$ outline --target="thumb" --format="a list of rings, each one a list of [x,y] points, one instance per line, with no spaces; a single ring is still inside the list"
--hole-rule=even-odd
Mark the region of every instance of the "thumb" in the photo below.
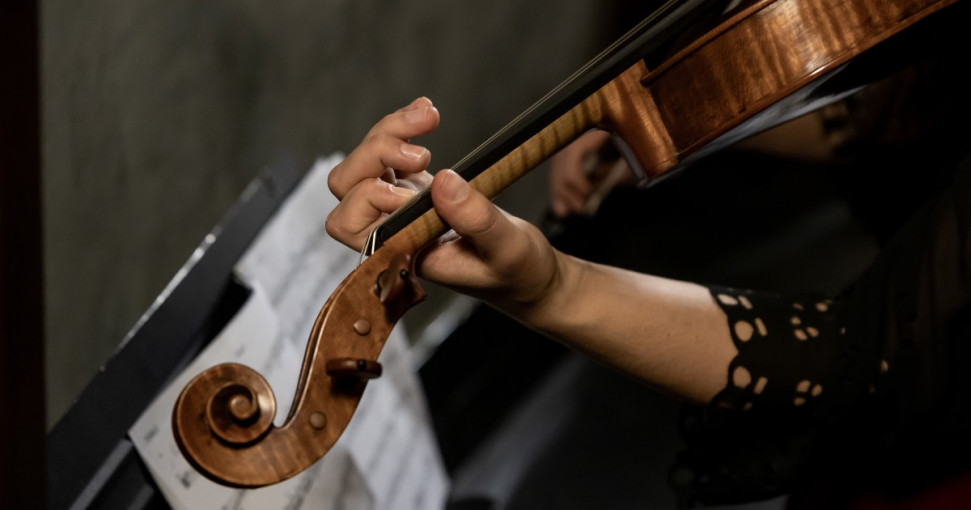
[[[432,185],[431,193],[434,207],[444,222],[474,247],[481,258],[493,261],[503,250],[504,245],[515,235],[515,228],[507,216],[486,197],[474,189],[459,175],[451,170],[442,170],[435,175]]]

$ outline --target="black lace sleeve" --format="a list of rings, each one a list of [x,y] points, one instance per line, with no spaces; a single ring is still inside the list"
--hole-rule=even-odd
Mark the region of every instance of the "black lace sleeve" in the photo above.
[[[810,436],[822,414],[834,407],[833,401],[846,392],[841,376],[848,367],[851,342],[845,322],[841,316],[842,301],[811,294],[788,296],[722,287],[709,287],[712,297],[725,313],[729,329],[738,353],[730,365],[725,387],[705,409],[687,408],[681,420],[681,431],[689,447],[679,458],[672,472],[672,483],[682,497],[682,505],[728,503],[768,498],[789,491],[789,483],[803,463]]]
[[[811,295],[797,296],[786,299],[780,296],[725,288],[711,287],[712,296],[726,314],[733,342],[738,350],[738,354],[731,364],[726,387],[716,398],[714,403],[718,408],[749,411],[761,406],[785,412],[803,407],[811,407],[820,398],[845,362],[843,352],[846,345],[846,325],[839,317],[840,304],[833,300]]]
[[[757,500],[785,494],[805,500],[844,501],[863,494],[892,499],[906,499],[956,474],[971,471],[971,374],[966,365],[971,357],[971,159],[965,159],[951,186],[902,228],[873,263],[851,286],[833,300],[813,295],[791,296],[711,287],[711,296],[724,312],[738,354],[729,367],[725,388],[704,408],[686,408],[680,427],[687,446],[669,473],[683,507]],[[817,502],[811,508],[840,508]]]

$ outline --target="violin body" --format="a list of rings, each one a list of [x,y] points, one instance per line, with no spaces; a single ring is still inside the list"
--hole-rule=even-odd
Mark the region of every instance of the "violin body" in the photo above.
[[[649,68],[645,57],[656,54],[659,45],[644,43],[661,30],[668,34],[684,29],[686,17],[676,15],[693,3],[670,1],[664,18],[648,20],[454,167],[484,195],[493,197],[589,129],[602,128],[615,133],[645,181],[656,181],[680,166],[728,144],[809,111],[852,91],[852,86],[831,87],[831,78],[866,51],[958,0],[758,0],[744,3],[721,17],[714,26]],[[369,380],[380,375],[379,355],[395,323],[424,297],[413,267],[416,252],[447,231],[425,192],[415,197],[376,229],[366,249],[367,259],[343,281],[323,306],[310,335],[293,405],[283,426],[273,426],[276,401],[266,381],[252,369],[236,364],[218,365],[197,375],[184,389],[173,410],[173,428],[177,443],[189,462],[211,480],[230,486],[257,487],[276,483],[298,474],[325,455],[348,425]]]

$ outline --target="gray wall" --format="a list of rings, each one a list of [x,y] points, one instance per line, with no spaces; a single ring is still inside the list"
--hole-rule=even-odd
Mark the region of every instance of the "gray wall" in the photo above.
[[[433,170],[454,163],[602,48],[615,19],[604,2],[572,1],[405,2],[390,0],[257,2],[253,1],[94,0],[77,2],[58,0],[42,3],[42,68],[48,423],[55,423],[194,249],[264,164],[287,153],[308,169],[318,155],[349,151],[377,118],[422,94],[433,98],[442,113],[442,128],[422,141],[433,150]],[[506,200],[534,204],[545,180],[533,177]]]

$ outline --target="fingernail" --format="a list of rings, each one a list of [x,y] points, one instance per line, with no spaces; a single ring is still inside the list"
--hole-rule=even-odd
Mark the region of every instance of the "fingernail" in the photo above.
[[[405,198],[409,198],[413,197],[416,193],[414,190],[407,188],[400,187],[391,185],[390,187],[392,192],[400,196]]]
[[[469,196],[469,185],[464,179],[452,170],[444,170],[446,175],[441,187],[443,198],[452,202],[460,202]]]
[[[415,108],[409,109],[406,113],[406,121],[410,123],[417,123],[422,121],[426,118],[428,111],[429,107],[426,105],[421,105]]]
[[[433,106],[431,100],[424,96],[420,96],[411,102],[406,109],[411,110],[415,110],[421,107]]]
[[[423,147],[409,144],[402,144],[400,149],[403,154],[409,158],[414,160],[418,160],[424,156],[427,151],[427,149]]]

